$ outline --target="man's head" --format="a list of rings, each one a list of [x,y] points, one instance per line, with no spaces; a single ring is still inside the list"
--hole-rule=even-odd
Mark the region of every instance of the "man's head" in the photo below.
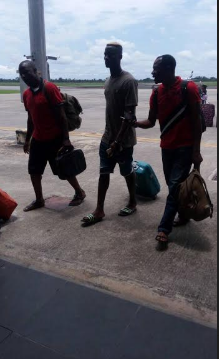
[[[207,85],[202,85],[201,89],[202,87],[202,92],[205,93],[207,93]]]
[[[22,62],[21,62],[19,66],[19,71],[20,75],[23,80],[28,86],[33,88],[39,86],[40,78],[35,64],[33,61],[29,61],[27,60]]]
[[[113,42],[108,44],[107,45],[105,51],[104,57],[106,66],[108,68],[114,68],[119,67],[122,59],[123,50],[122,46],[118,43],[117,42]]]
[[[152,75],[154,78],[156,84],[160,83],[164,83],[169,81],[175,76],[176,62],[175,58],[173,56],[169,55],[162,55],[164,56],[159,56],[155,61],[153,67]]]

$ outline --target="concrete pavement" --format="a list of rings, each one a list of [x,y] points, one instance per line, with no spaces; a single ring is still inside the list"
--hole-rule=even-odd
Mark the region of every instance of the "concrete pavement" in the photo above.
[[[0,359],[106,359],[208,359],[217,359],[217,334],[216,330],[201,325],[159,312],[150,308],[121,299],[106,292],[83,286],[3,261],[0,258]]]
[[[216,341],[217,287],[217,183],[210,180],[217,166],[217,136],[215,128],[209,128],[203,137],[202,149],[204,160],[202,171],[215,207],[214,218],[198,223],[191,222],[188,226],[173,232],[169,249],[166,253],[156,253],[154,239],[157,227],[164,208],[167,192],[162,170],[159,142],[159,127],[146,131],[138,131],[139,143],[135,151],[135,159],[149,162],[153,167],[161,183],[162,190],[155,202],[139,199],[138,212],[131,218],[121,218],[117,215],[128,199],[126,186],[117,169],[111,180],[111,184],[106,203],[106,219],[96,226],[85,229],[81,227],[81,218],[94,210],[96,204],[97,186],[99,171],[98,147],[104,126],[104,103],[103,90],[69,90],[80,99],[84,108],[84,118],[82,128],[70,137],[76,148],[84,149],[88,167],[86,172],[79,176],[79,181],[87,193],[86,201],[78,208],[69,208],[68,203],[73,195],[69,185],[53,176],[47,167],[43,182],[44,194],[46,198],[46,208],[30,213],[24,213],[22,209],[34,199],[33,191],[27,172],[27,157],[15,141],[15,130],[26,126],[26,114],[19,100],[19,95],[0,95],[0,188],[6,191],[16,199],[19,205],[8,224],[0,225],[0,359],[62,359],[67,358],[84,359],[215,359],[217,355]],[[140,90],[140,100],[137,118],[144,118],[148,111],[147,105],[150,91]],[[211,102],[216,102],[216,90],[210,93]]]
[[[75,146],[84,150],[87,160],[88,170],[79,177],[80,182],[87,192],[87,199],[80,208],[68,208],[68,202],[73,194],[68,184],[53,177],[49,168],[46,171],[43,183],[45,197],[49,199],[45,209],[26,214],[21,209],[34,198],[27,170],[27,158],[20,147],[15,144],[13,132],[0,131],[0,187],[9,193],[18,201],[19,205],[11,222],[1,229],[0,240],[0,257],[48,273],[52,273],[65,278],[105,289],[123,298],[173,314],[215,327],[216,323],[217,296],[216,292],[217,280],[216,274],[217,264],[216,255],[217,241],[216,237],[217,227],[216,221],[217,183],[207,180],[217,166],[216,137],[215,127],[208,130],[204,137],[202,174],[206,180],[215,208],[214,218],[200,223],[192,223],[186,228],[175,230],[171,237],[170,249],[165,253],[156,253],[154,240],[156,229],[164,208],[167,191],[163,176],[156,128],[151,136],[154,140],[139,143],[135,152],[135,159],[150,162],[158,176],[163,190],[156,201],[139,201],[138,211],[133,217],[120,219],[117,214],[127,201],[127,192],[124,182],[117,169],[112,179],[106,203],[106,219],[101,223],[93,227],[82,229],[80,219],[93,210],[96,203],[97,186],[99,169],[98,148],[100,139],[96,137],[76,136],[72,137]]]
[[[81,126],[80,132],[89,132],[93,133],[98,132],[102,133],[105,125],[105,106],[104,89],[77,89],[67,88],[62,91],[73,95],[78,98],[84,110],[82,128]],[[21,105],[19,93],[12,95],[0,95],[0,126],[9,127],[16,127],[16,129],[26,127],[27,115],[25,111],[22,103]],[[151,94],[151,90],[145,89],[139,89],[139,105],[137,109],[137,116],[139,120],[144,119],[148,116],[149,106],[149,99]],[[217,105],[217,89],[208,90],[209,102]],[[147,134],[148,137],[154,136],[154,132],[150,130]],[[138,136],[142,137],[145,136],[142,131],[138,131]],[[156,137],[159,138],[159,131],[158,129]],[[216,117],[215,119],[215,125],[216,123]]]

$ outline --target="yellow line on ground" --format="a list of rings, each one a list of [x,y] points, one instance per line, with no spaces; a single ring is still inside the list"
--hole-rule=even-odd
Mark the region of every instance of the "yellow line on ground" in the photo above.
[[[73,132],[69,134],[71,135],[69,136],[77,137],[79,137],[94,138],[92,139],[99,138],[97,139],[102,138],[102,134],[98,133],[90,133],[84,132],[76,133],[78,132]],[[160,139],[154,138],[148,138],[138,137],[138,142],[141,143],[160,143]],[[202,146],[202,147],[207,148],[217,148],[217,144],[213,143],[204,143],[203,141]],[[0,127],[0,130],[3,131],[14,131],[18,130],[18,128],[12,127]],[[22,128],[24,129],[20,129],[20,130],[25,131],[26,129]]]
[[[3,131],[14,131],[18,130],[18,128],[12,127],[0,127],[0,130]],[[25,131],[27,129],[23,129],[19,128],[19,130]]]
[[[98,133],[79,133],[75,132],[70,134],[72,135],[70,136],[79,137],[96,138],[102,138],[102,134]],[[139,143],[160,143],[160,139],[151,138],[147,138],[139,137],[137,139]],[[217,148],[217,144],[203,143],[202,141],[202,147],[207,148]]]

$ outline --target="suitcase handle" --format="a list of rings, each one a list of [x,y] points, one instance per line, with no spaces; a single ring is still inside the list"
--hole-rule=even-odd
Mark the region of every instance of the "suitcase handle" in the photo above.
[[[137,161],[133,161],[133,168],[136,172],[138,170],[140,166],[139,166]]]

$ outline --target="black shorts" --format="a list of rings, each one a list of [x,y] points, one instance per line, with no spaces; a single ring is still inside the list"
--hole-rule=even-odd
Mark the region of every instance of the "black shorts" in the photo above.
[[[54,175],[57,175],[55,158],[56,158],[58,152],[62,146],[63,140],[59,138],[54,140],[45,141],[43,142],[36,140],[34,138],[31,140],[30,151],[29,162],[28,167],[28,171],[30,175],[43,175],[44,172],[48,161],[49,163],[51,168]]]

